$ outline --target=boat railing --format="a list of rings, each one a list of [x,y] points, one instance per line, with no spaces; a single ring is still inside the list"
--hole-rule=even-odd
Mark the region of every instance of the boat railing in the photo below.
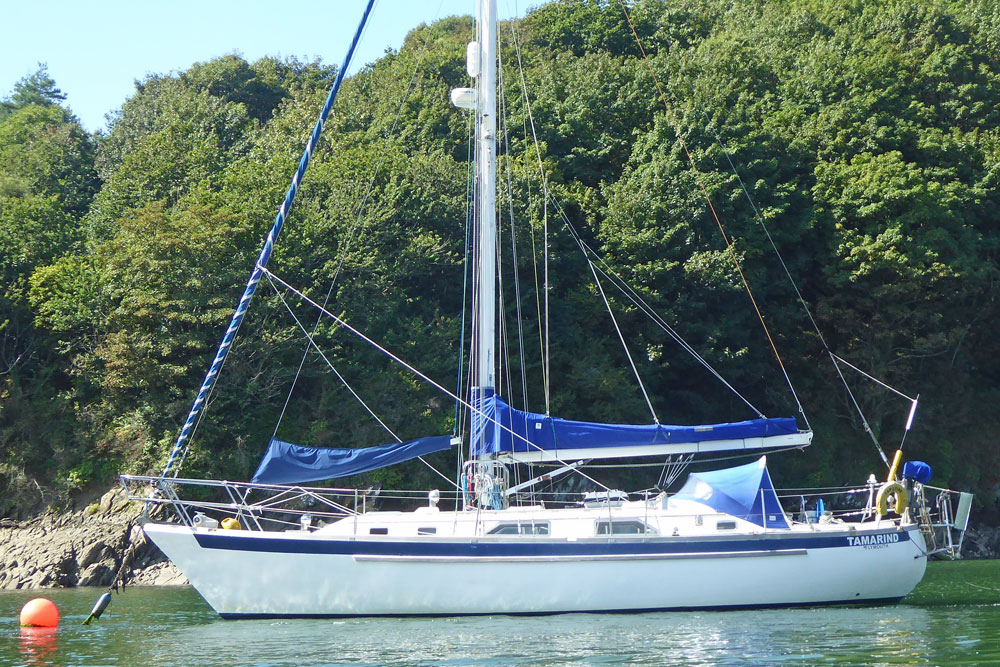
[[[946,559],[956,559],[961,557],[961,552],[972,506],[973,494],[925,485],[915,484],[913,496],[910,501],[910,507],[923,532],[929,555],[933,555]]]
[[[463,507],[463,496],[458,490],[440,491],[387,490],[376,486],[355,489],[129,475],[120,477],[128,499],[145,504],[144,517],[163,519],[159,514],[170,510],[180,523],[191,527],[225,525],[225,519],[235,519],[242,528],[261,531],[312,530],[322,525],[375,510],[412,510],[421,506]],[[928,554],[946,558],[959,558],[971,507],[972,494],[914,483],[908,485],[909,499],[903,515],[877,516],[876,500],[879,483],[869,483],[858,487],[829,487],[809,489],[784,489],[775,491],[784,510],[792,522],[812,524],[885,520],[918,522],[924,535]],[[656,505],[662,496],[648,490],[625,495],[605,494],[601,503],[583,493],[535,492],[526,497],[532,506],[555,507],[610,507],[621,504],[623,497]]]
[[[864,521],[875,518],[875,502],[878,486],[869,484],[859,487],[827,487],[804,489],[777,489],[776,493],[785,511],[794,521],[802,523],[824,523],[836,521]]]
[[[362,514],[376,506],[397,509],[410,509],[421,504],[427,505],[429,494],[425,491],[386,490],[378,487],[355,489],[265,484],[219,480],[168,478],[153,476],[122,475],[121,479],[128,500],[143,503],[145,507],[144,515],[150,517],[166,509],[172,510],[181,523],[190,526],[200,526],[206,519],[213,525],[227,518],[236,519],[241,527],[253,530],[279,530],[298,527],[309,529],[314,521],[333,521]],[[438,492],[433,502],[461,502],[458,493]]]
[[[210,522],[219,522],[226,518],[236,519],[242,527],[254,530],[279,530],[299,527],[312,520],[328,522],[362,514],[371,510],[412,510],[419,506],[440,505],[444,508],[476,510],[458,490],[391,490],[375,486],[365,489],[357,489],[267,484],[218,480],[131,475],[122,475],[121,480],[129,500],[145,504],[146,517],[170,509],[184,525],[198,526],[205,516]],[[510,497],[511,505],[555,507],[593,506],[596,501],[586,499],[583,493],[537,492]],[[653,496],[648,491],[628,494],[631,499],[649,501]]]
[[[959,559],[974,494],[907,481],[908,498],[906,510],[909,520],[919,524],[924,535],[928,555],[951,559]],[[797,506],[797,511],[789,512],[793,519],[802,523],[848,521],[865,521],[878,519],[877,496],[881,483],[871,480],[862,487],[827,487],[820,489],[785,489],[776,491],[786,512]]]

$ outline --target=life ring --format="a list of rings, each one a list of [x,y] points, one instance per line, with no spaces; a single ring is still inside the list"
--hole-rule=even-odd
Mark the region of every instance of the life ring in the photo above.
[[[894,481],[883,484],[878,492],[876,500],[876,510],[878,515],[884,518],[888,513],[888,501],[890,495],[895,495],[896,499],[893,511],[898,514],[908,503],[908,495],[904,486],[899,482]]]

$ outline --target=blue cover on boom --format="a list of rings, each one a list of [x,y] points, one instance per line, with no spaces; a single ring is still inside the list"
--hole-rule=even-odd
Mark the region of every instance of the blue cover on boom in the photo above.
[[[591,450],[596,458],[605,458],[613,448],[654,446],[743,439],[795,434],[799,432],[795,418],[767,418],[720,424],[685,426],[656,424],[644,425],[610,424],[575,421],[514,409],[489,389],[473,397],[473,405],[483,413],[472,416],[472,457],[511,452],[556,452],[563,450]]]
[[[289,484],[330,479],[357,474],[389,466],[428,454],[444,450],[451,446],[451,436],[433,436],[405,442],[365,448],[349,449],[336,449],[308,447],[285,442],[272,437],[269,447],[252,479],[254,483],[275,484]]]
[[[685,485],[672,498],[697,501],[719,511],[764,527],[773,528],[789,528],[788,523],[775,491],[766,466],[766,457],[762,457],[757,461],[741,466],[715,471],[691,473]]]

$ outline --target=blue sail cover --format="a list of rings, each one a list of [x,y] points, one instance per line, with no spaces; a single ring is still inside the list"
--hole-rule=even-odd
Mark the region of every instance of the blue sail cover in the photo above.
[[[257,483],[272,484],[291,484],[349,476],[389,466],[428,454],[444,450],[451,446],[451,436],[435,436],[405,442],[365,448],[349,449],[335,449],[308,447],[289,443],[273,438],[252,480]]]
[[[723,513],[769,528],[788,528],[788,523],[776,494],[766,466],[766,456],[746,465],[716,471],[691,473],[685,485],[671,498],[697,501]]]
[[[473,415],[472,455],[514,453],[534,454],[536,460],[564,460],[568,458],[607,458],[693,451],[718,451],[722,449],[744,449],[753,447],[745,444],[745,440],[782,436],[802,436],[785,443],[774,443],[767,446],[801,446],[809,444],[811,433],[799,433],[795,418],[760,419],[711,425],[681,426],[657,424],[645,425],[607,424],[568,420],[514,409],[499,396],[488,390],[479,397],[473,396],[473,403],[483,414]],[[713,441],[720,444],[741,441],[741,445],[711,447]],[[691,443],[693,447],[682,447],[686,443]]]

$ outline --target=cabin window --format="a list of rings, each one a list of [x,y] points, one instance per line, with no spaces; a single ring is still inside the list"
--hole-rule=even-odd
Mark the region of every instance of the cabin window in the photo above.
[[[370,528],[369,533],[371,535],[388,535],[388,528],[382,527],[377,528]]]
[[[618,535],[624,535],[654,533],[656,532],[643,522],[636,520],[627,520],[611,521],[603,520],[596,523],[596,535],[607,535],[611,534]]]
[[[436,527],[419,527],[417,531],[417,535],[432,535],[436,534]]]
[[[499,524],[490,530],[487,534],[494,535],[549,535],[549,526],[548,522],[523,522],[521,523],[503,523]]]
[[[736,521],[718,521],[716,525],[717,530],[736,530]]]

